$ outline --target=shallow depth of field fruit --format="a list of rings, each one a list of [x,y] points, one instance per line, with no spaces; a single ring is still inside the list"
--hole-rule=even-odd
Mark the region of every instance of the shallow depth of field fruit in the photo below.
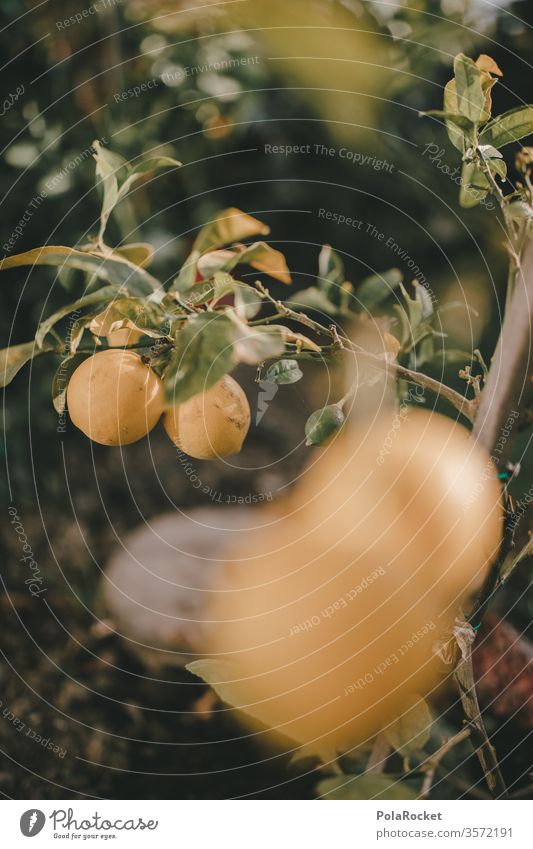
[[[197,394],[187,401],[173,407],[165,413],[163,421],[166,432],[175,445],[189,455],[197,459],[210,459],[232,455],[240,451],[250,425],[250,407],[244,391],[232,377],[227,375],[205,392]]]
[[[113,446],[130,444],[142,438],[155,426],[163,410],[161,380],[134,352],[117,350],[105,350],[91,356],[78,367],[70,379],[67,392],[67,405],[71,420],[90,439],[103,445]]]
[[[229,663],[244,711],[300,743],[331,743],[346,749],[363,742],[392,720],[407,696],[431,693],[447,672],[434,653],[434,645],[453,623],[472,590],[479,586],[498,551],[502,534],[501,490],[495,475],[486,477],[488,457],[470,442],[466,430],[440,415],[412,411],[397,432],[391,448],[383,455],[391,418],[368,429],[347,429],[315,460],[285,503],[272,511],[269,528],[251,533],[232,551],[235,561],[228,573],[229,592],[221,593],[214,604],[213,619],[224,621],[213,636],[211,655]]]

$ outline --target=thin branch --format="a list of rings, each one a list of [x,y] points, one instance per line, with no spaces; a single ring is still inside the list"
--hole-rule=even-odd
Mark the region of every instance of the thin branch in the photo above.
[[[443,745],[438,749],[423,762],[421,769],[425,774],[419,798],[423,799],[427,798],[431,790],[436,771],[439,766],[442,759],[457,745],[472,735],[470,728],[466,727],[443,743]]]
[[[472,743],[481,766],[489,789],[496,798],[507,797],[507,790],[501,772],[495,750],[488,737],[480,712],[475,686],[472,662],[472,645],[475,635],[473,630],[470,639],[465,639],[461,647],[461,655],[455,668],[454,675],[465,715],[470,723]]]
[[[382,731],[376,737],[365,770],[365,774],[380,774],[384,772],[387,760],[393,749]]]

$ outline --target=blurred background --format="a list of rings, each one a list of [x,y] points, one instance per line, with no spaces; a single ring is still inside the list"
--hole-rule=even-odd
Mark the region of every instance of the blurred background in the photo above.
[[[172,0],[67,0],[60,2],[4,1],[1,6],[1,244],[5,245],[21,220],[25,221],[11,253],[46,244],[78,245],[96,231],[99,206],[90,147],[95,138],[129,159],[158,152],[178,158],[184,166],[136,190],[109,225],[111,243],[146,240],[157,248],[152,272],[165,281],[177,272],[198,229],[220,209],[233,205],[258,217],[271,227],[270,242],[286,254],[298,290],[314,281],[320,247],[329,242],[342,257],[351,282],[396,266],[409,278],[415,265],[441,305],[451,305],[443,318],[450,348],[479,349],[490,359],[498,333],[507,266],[495,210],[458,208],[457,156],[438,120],[418,117],[420,110],[439,109],[455,53],[491,54],[505,73],[493,97],[497,113],[531,100],[533,48],[532,3],[476,0],[416,0],[384,3],[359,0],[241,0],[214,3]],[[265,753],[258,741],[242,736],[233,716],[210,703],[204,686],[163,655],[148,658],[115,633],[101,593],[101,573],[123,535],[167,512],[209,506],[214,498],[194,487],[160,428],[147,440],[117,452],[92,444],[71,427],[59,435],[49,385],[57,364],[44,358],[19,374],[4,396],[2,502],[15,506],[48,588],[46,608],[25,591],[18,541],[7,521],[1,523],[2,560],[0,710],[0,744],[5,755],[0,775],[2,793],[17,798],[85,797],[140,798],[312,798],[317,779],[314,770],[289,768],[287,752]],[[208,491],[242,499],[251,493],[279,494],[307,460],[301,437],[307,415],[327,400],[328,375],[310,371],[296,387],[282,387],[233,463],[199,463]],[[2,273],[1,347],[31,339],[42,316],[79,294],[77,279],[38,267]],[[511,783],[528,771],[532,716],[487,694],[487,719]],[[528,569],[517,570],[495,608],[520,635],[533,616],[533,601],[527,599]],[[478,767],[472,757],[450,781],[439,782],[436,799],[477,793]],[[60,754],[18,730],[10,713],[60,749]],[[250,369],[241,376],[255,416],[259,393]],[[520,500],[533,471],[526,461],[515,495]],[[457,362],[445,364],[447,382],[460,387]],[[531,434],[524,430],[515,449],[519,455]],[[362,222],[360,227],[337,223],[340,215]],[[450,709],[450,728],[461,721],[457,709]],[[527,793],[528,775],[516,786]],[[512,168],[515,149],[504,151]],[[500,684],[511,672],[500,668]]]

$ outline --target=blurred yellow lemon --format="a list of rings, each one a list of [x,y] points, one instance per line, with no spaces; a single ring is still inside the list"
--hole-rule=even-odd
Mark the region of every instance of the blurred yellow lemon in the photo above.
[[[441,415],[411,410],[364,427],[346,428],[330,447],[314,454],[309,467],[285,502],[272,512],[270,525],[243,535],[238,546],[230,554],[226,592],[218,594],[210,612],[215,623],[209,654],[230,664],[241,708],[271,728],[301,743],[326,742],[344,750],[363,742],[391,721],[410,693],[429,694],[447,672],[433,651],[437,640],[447,632],[473,589],[479,586],[501,543],[503,520],[500,487],[489,457],[474,445],[465,429]]]

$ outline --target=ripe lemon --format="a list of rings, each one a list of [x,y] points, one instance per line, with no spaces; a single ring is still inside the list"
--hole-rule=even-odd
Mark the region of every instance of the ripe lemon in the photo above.
[[[448,632],[472,590],[479,586],[501,543],[503,523],[500,487],[489,457],[469,440],[467,431],[440,415],[411,410],[396,428],[393,418],[365,430],[347,427],[330,447],[317,454],[288,499],[272,513],[270,526],[244,534],[231,554],[225,590],[211,607],[210,618],[218,623],[211,639],[210,653],[229,664],[240,707],[261,722],[300,743],[326,742],[345,750],[368,739],[388,723],[411,694],[429,694],[449,671],[433,652],[436,641]]]
[[[132,443],[142,438],[154,427],[162,412],[163,406],[162,384],[157,375],[135,354],[129,351],[107,350],[99,352],[85,360],[73,373],[67,388],[67,405],[71,419],[76,426],[93,441],[105,445],[123,445]]]
[[[187,454],[197,459],[209,459],[231,455],[240,452],[250,424],[250,408],[246,395],[238,383],[231,377],[227,375],[209,389],[168,410],[163,419],[164,428],[173,443]]]
[[[118,324],[121,321],[113,315],[113,305],[112,304],[92,320],[89,326],[90,331],[98,336],[107,338],[107,342],[111,346],[121,347],[134,344],[141,338],[142,333],[138,330],[126,319],[122,320],[123,327],[119,326],[112,330],[114,324]]]

